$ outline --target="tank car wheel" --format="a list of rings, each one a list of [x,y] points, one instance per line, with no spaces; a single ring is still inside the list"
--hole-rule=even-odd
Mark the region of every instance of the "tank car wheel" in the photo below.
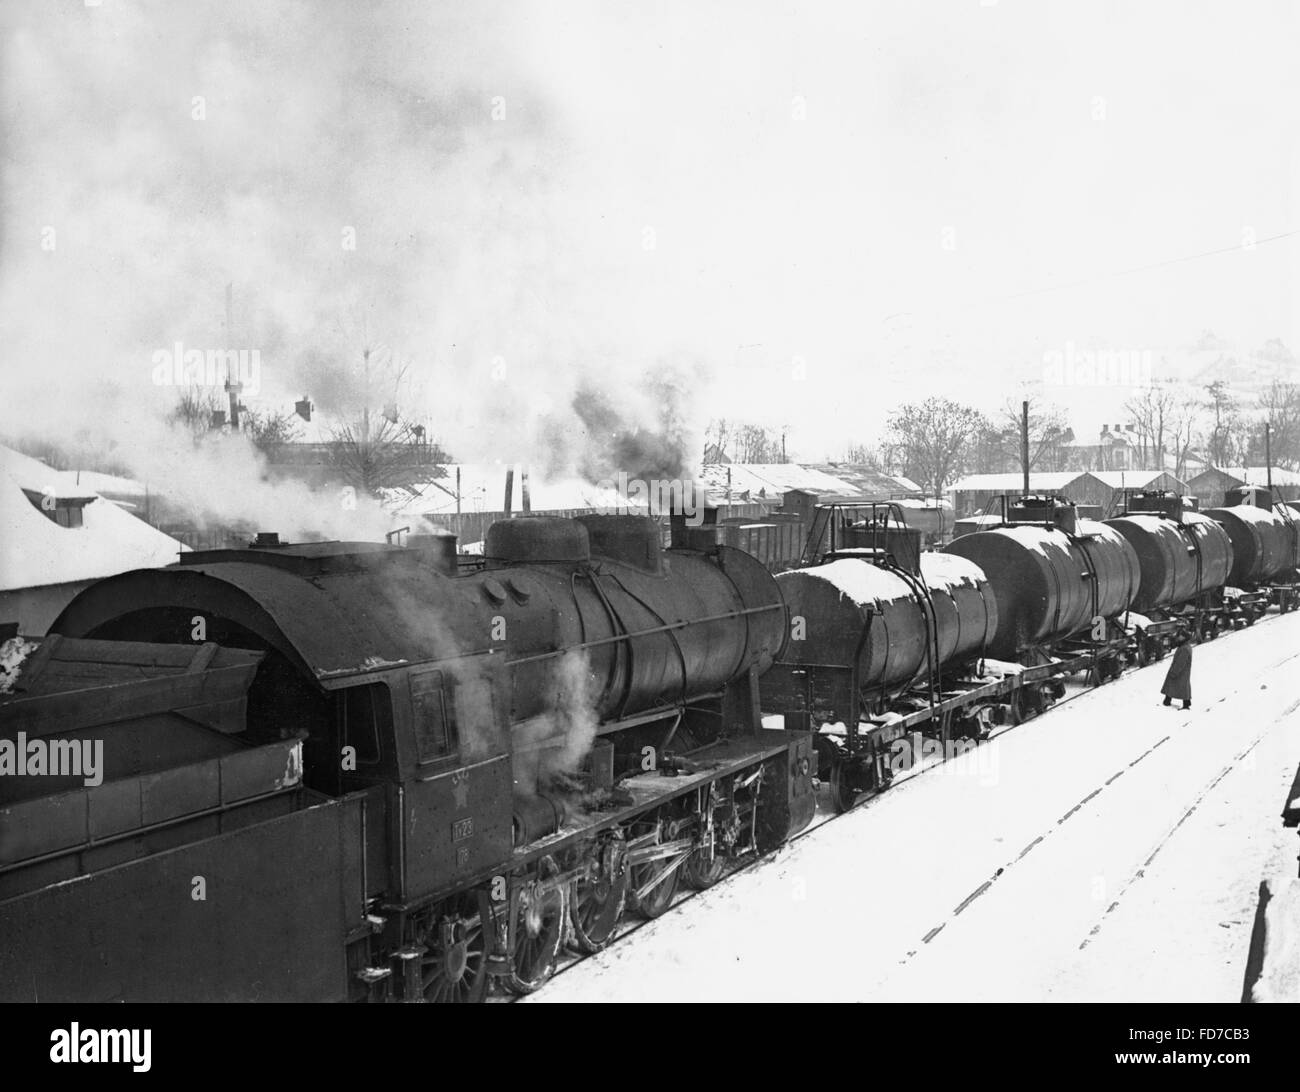
[[[853,783],[852,771],[849,760],[838,757],[832,764],[830,776],[830,787],[833,805],[837,814],[844,814],[853,808],[859,794]]]
[[[629,885],[629,871],[626,865],[622,831],[613,831],[594,848],[598,856],[598,871],[594,877],[575,879],[570,896],[570,916],[574,946],[582,952],[590,954],[602,950],[610,941],[625,908]]]
[[[509,958],[509,970],[504,982],[511,991],[522,994],[537,990],[551,975],[563,940],[568,909],[568,887],[560,887],[538,894],[529,883],[518,894],[514,910],[514,946]],[[558,874],[559,869],[553,857],[546,856],[538,863],[536,880],[545,880]]]
[[[483,926],[486,914],[473,895],[463,898],[456,914],[432,922],[423,939],[427,950],[421,958],[421,991],[426,1003],[476,1003],[484,1000],[488,988],[486,938]]]
[[[823,781],[828,780],[833,764],[840,752],[838,745],[828,736],[816,733],[813,737],[813,745],[817,763],[816,776]]]

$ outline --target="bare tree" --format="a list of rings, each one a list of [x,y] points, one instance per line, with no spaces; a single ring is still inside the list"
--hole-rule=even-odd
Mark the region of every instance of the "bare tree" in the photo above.
[[[191,386],[179,395],[177,402],[167,416],[168,424],[188,430],[196,441],[213,429],[218,412],[224,416],[227,404],[225,399],[218,395],[214,389],[196,386]]]
[[[734,436],[735,456],[734,461],[742,463],[774,463],[782,461],[780,436],[770,429],[755,424],[741,424],[735,427]]]
[[[1194,396],[1184,395],[1177,399],[1170,413],[1169,424],[1170,448],[1175,458],[1174,476],[1186,481],[1188,461],[1192,451],[1194,438],[1199,431],[1202,412],[1202,406]]]
[[[1208,397],[1208,408],[1210,416],[1210,425],[1206,440],[1206,453],[1208,461],[1215,466],[1231,465],[1238,450],[1237,434],[1241,425],[1237,402],[1223,380],[1216,380],[1205,387]]]
[[[872,470],[885,472],[884,459],[880,447],[862,443],[848,445],[844,453],[842,461],[849,464],[860,465]]]
[[[301,436],[301,429],[293,414],[283,412],[250,410],[244,415],[245,431],[256,447],[265,455],[272,457],[283,444],[295,442]]]
[[[944,398],[930,397],[923,402],[903,405],[889,417],[888,431],[891,438],[899,447],[905,475],[941,495],[945,486],[962,470],[964,459],[972,443],[982,430],[989,427],[987,419],[976,410]]]
[[[1165,384],[1153,383],[1128,400],[1124,407],[1133,422],[1139,438],[1139,457],[1143,469],[1163,470],[1172,418],[1179,402],[1179,396],[1173,388]]]
[[[1073,438],[1065,413],[1059,406],[1044,403],[1032,396],[1026,399],[1009,400],[1004,404],[999,421],[1002,426],[1003,444],[1015,453],[1010,460],[1019,469],[1055,471],[1061,467],[1063,445]],[[1029,401],[1029,467],[1024,468],[1021,444],[1023,402]]]
[[[1293,469],[1300,465],[1300,385],[1274,380],[1260,397],[1260,407],[1264,417],[1271,429],[1271,451],[1274,462]]]
[[[437,448],[424,443],[424,427],[402,416],[400,403],[410,367],[385,348],[367,343],[360,352],[360,376],[353,400],[355,407],[348,416],[341,416],[330,430],[333,462],[345,480],[367,495],[378,496],[383,489],[412,488],[417,484],[446,474],[432,459]]]
[[[728,457],[727,448],[731,438],[731,426],[725,418],[718,418],[710,421],[705,431],[705,462],[720,462]],[[709,458],[711,448],[715,458]]]

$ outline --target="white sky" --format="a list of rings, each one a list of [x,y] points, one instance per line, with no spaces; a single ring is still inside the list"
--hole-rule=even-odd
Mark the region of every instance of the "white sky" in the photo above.
[[[697,426],[718,415],[789,427],[791,454],[815,460],[876,436],[890,407],[937,392],[993,410],[1042,374],[1044,354],[1071,344],[1115,351],[1177,348],[1209,328],[1247,350],[1274,336],[1299,345],[1300,236],[1241,250],[1245,229],[1262,238],[1300,229],[1296,6],[1288,3],[1088,2],[699,3],[295,4],[144,5],[108,0],[94,9],[43,7],[15,15],[5,54],[5,230],[0,249],[0,317],[8,381],[28,396],[55,368],[90,371],[83,392],[145,374],[152,347],[220,343],[221,289],[233,278],[264,356],[267,392],[290,398],[327,389],[318,356],[333,309],[362,302],[423,380],[431,426],[460,457],[528,456],[580,377],[593,378],[645,414],[645,378],[670,362],[690,379],[689,410]],[[1084,433],[1114,418],[1128,390],[1049,390]],[[63,427],[67,405],[16,397],[24,423]],[[1118,271],[1224,248],[1231,252],[1123,276]],[[360,225],[359,253],[337,253],[342,224]],[[66,227],[57,256],[38,248],[46,224]],[[506,390],[488,374],[496,355],[511,364]],[[209,118],[196,127],[188,104],[205,94]],[[506,119],[490,120],[493,97],[505,98]]]

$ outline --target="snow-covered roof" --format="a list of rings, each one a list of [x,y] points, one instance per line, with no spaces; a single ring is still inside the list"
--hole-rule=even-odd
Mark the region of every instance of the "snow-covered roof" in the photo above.
[[[1218,467],[1210,466],[1207,471],[1218,471],[1244,484],[1264,486],[1268,480],[1269,470],[1265,466],[1242,467]],[[1275,466],[1271,472],[1273,484],[1291,486],[1300,485],[1300,473]]]
[[[922,493],[921,487],[911,479],[898,475],[885,473],[859,464],[843,463],[825,463],[821,464],[811,464],[812,468],[837,478],[847,483],[860,495],[877,495],[885,497],[901,492]]]
[[[1088,473],[1113,489],[1126,488],[1144,489],[1159,478],[1167,477],[1181,488],[1186,489],[1186,483],[1164,470],[1135,470],[1116,471],[1089,471]]]
[[[138,568],[157,567],[174,562],[184,545],[77,483],[73,473],[56,471],[33,459],[0,445],[0,591],[102,578]],[[64,527],[51,520],[34,505],[26,493],[49,495],[57,500],[84,500],[81,527]]]
[[[758,464],[731,463],[727,464],[703,464],[696,479],[702,483],[710,499],[727,500],[730,482],[730,500],[779,503],[787,490],[801,489],[820,494],[844,496],[857,496],[859,492],[850,482],[810,466],[792,463]]]
[[[1019,472],[969,475],[948,486],[948,492],[998,492],[1003,491],[1016,492],[1023,488],[1023,474]],[[1064,472],[1031,472],[1030,477],[1030,491],[1059,490],[1082,478],[1096,476],[1091,472],[1068,471]]]
[[[130,478],[89,470],[57,471],[37,459],[0,444],[0,469],[18,482],[23,488],[39,492],[48,492],[57,497],[89,497],[109,493],[138,496],[145,496],[147,489],[145,484]]]
[[[468,463],[443,465],[445,476],[417,485],[413,494],[405,490],[389,490],[387,507],[396,515],[454,515],[457,511],[457,473],[459,469],[460,512],[465,513],[503,511],[507,464]],[[645,510],[630,486],[627,497],[615,488],[604,487],[576,478],[548,480],[541,476],[536,468],[529,468],[529,502],[531,511],[611,510],[638,512]],[[516,466],[512,494],[512,511],[517,514],[523,512],[523,483],[521,469]]]

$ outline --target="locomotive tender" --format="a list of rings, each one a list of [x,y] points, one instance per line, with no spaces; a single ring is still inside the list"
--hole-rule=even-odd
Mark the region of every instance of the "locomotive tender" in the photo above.
[[[760,727],[757,679],[784,642],[786,610],[772,577],[753,558],[725,547],[663,550],[652,521],[616,515],[571,521],[520,517],[491,528],[482,572],[456,574],[453,539],[435,536],[405,547],[363,543],[280,544],[268,535],[245,550],[192,552],[169,568],[128,573],[93,584],[68,605],[0,708],[0,734],[102,735],[111,773],[100,787],[0,784],[0,995],[4,999],[247,999],[469,1001],[483,998],[492,978],[518,993],[535,989],[551,974],[562,942],[593,952],[609,941],[626,905],[649,917],[665,911],[680,880],[701,888],[717,880],[730,860],[767,851],[812,819],[811,738]]]

